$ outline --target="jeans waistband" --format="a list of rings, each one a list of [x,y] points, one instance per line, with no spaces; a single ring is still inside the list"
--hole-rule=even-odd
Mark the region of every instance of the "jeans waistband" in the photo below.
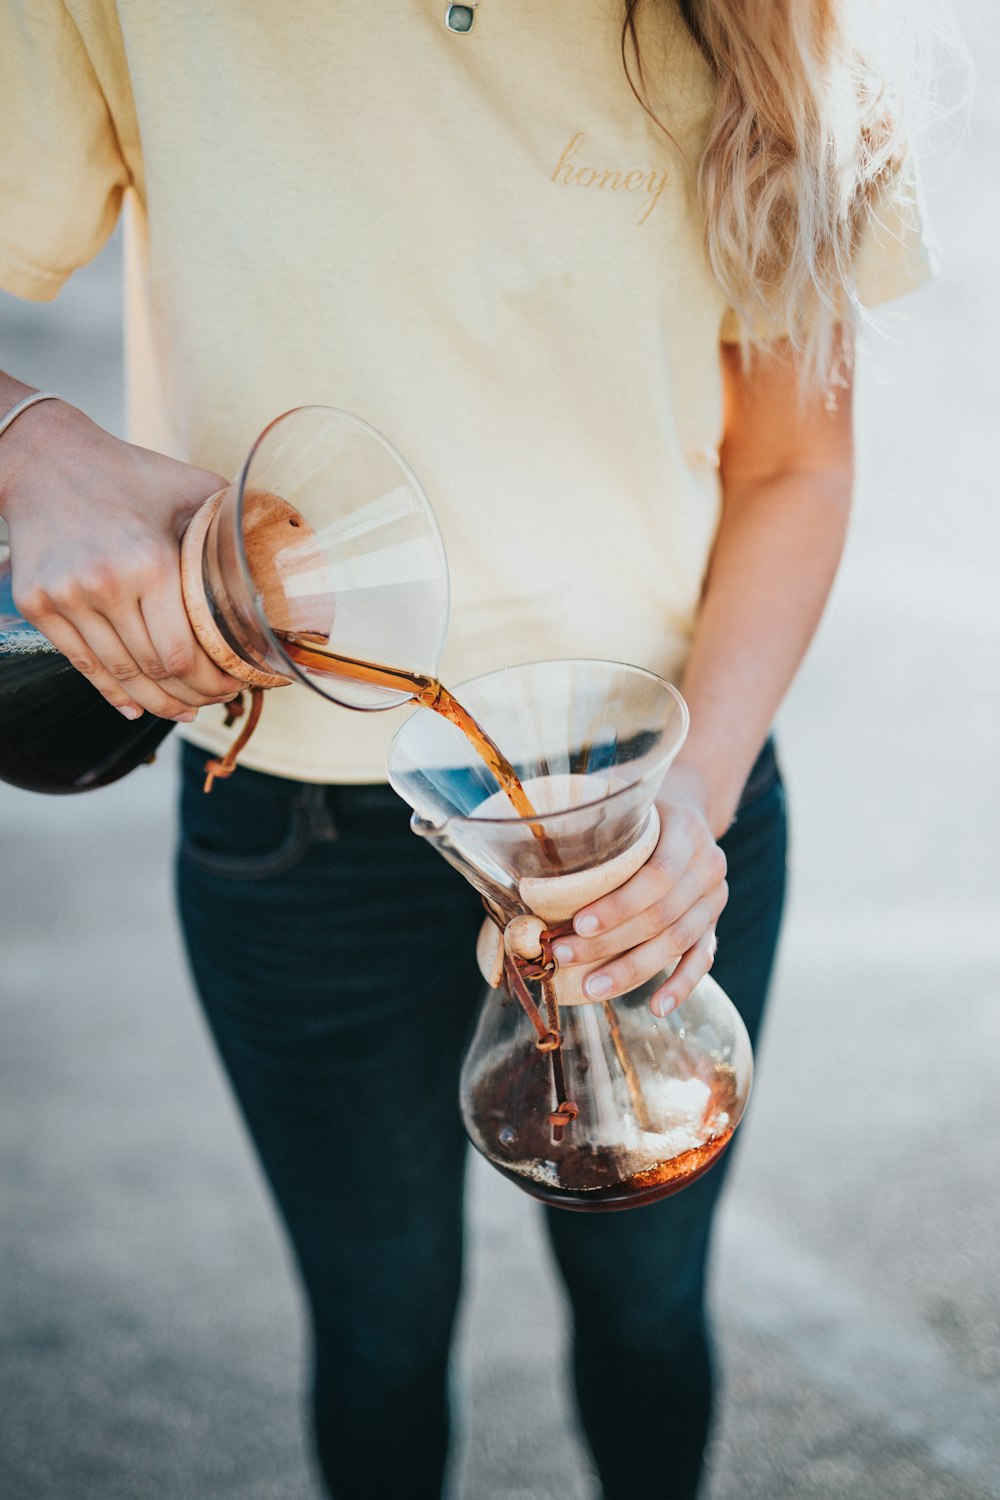
[[[342,833],[389,834],[406,831],[412,811],[387,783],[340,784],[302,783],[241,767],[237,773],[247,791],[253,782],[256,794],[292,801],[303,807],[309,820],[319,830],[325,826],[327,838]],[[738,812],[766,791],[779,774],[773,739],[769,737],[759,753],[742,792]],[[200,772],[205,753],[186,743],[182,754]]]
[[[341,831],[393,831],[409,821],[410,809],[387,783],[352,785],[331,785],[321,788],[332,823]],[[738,807],[738,812],[754,801],[770,787],[778,776],[778,766],[773,739],[769,737],[762,748],[745,784]]]

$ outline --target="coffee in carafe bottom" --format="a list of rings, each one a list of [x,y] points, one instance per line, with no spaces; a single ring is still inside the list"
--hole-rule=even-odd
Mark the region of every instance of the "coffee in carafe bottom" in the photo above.
[[[464,1114],[473,1144],[499,1171],[531,1195],[552,1206],[591,1211],[614,1210],[655,1202],[688,1186],[710,1168],[728,1146],[738,1117],[738,1084],[733,1070],[721,1066],[708,1084],[698,1079],[659,1079],[641,1101],[657,1116],[649,1129],[625,1127],[614,1143],[596,1144],[588,1140],[585,1113],[560,1131],[551,1126],[552,1094],[549,1076],[537,1053],[505,1061],[475,1080],[465,1080]]]

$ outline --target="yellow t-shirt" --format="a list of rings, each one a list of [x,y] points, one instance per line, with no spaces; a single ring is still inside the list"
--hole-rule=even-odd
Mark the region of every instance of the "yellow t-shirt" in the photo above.
[[[727,307],[706,260],[692,177],[711,103],[711,75],[676,12],[654,22],[658,99],[675,146],[638,105],[621,68],[619,7],[604,0],[481,0],[470,33],[448,31],[442,0],[266,4],[261,0],[65,0],[0,0],[0,284],[18,295],[46,299],[102,246],[125,204],[129,421],[134,441],[233,475],[258,431],[281,410],[312,402],[349,409],[386,433],[420,477],[441,526],[451,571],[452,613],[441,675],[448,685],[507,664],[565,656],[605,656],[677,677],[688,649],[719,510],[718,451],[722,422],[719,342]],[[296,685],[270,693],[245,764],[309,780],[379,781],[389,740],[408,710],[353,714]],[[913,202],[903,195],[880,210],[860,258],[862,300],[883,301],[923,282],[930,271]],[[216,751],[232,737],[215,709],[203,711],[187,736]]]

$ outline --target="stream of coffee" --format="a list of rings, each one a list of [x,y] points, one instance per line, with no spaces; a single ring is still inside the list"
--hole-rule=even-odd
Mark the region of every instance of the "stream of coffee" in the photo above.
[[[446,687],[435,677],[340,655],[320,648],[306,635],[276,631],[290,657],[305,670],[330,674],[410,693],[419,704],[441,715],[461,731],[491,772],[519,816],[530,819],[538,817],[512,765],[492,739]],[[546,853],[558,869],[554,849],[541,828],[535,824],[532,830],[546,845]]]

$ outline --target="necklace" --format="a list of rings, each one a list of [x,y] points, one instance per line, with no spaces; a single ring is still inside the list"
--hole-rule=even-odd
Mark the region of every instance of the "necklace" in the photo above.
[[[471,31],[475,20],[475,12],[480,0],[469,0],[468,4],[447,4],[445,8],[444,21],[447,28],[454,33],[462,34]]]

